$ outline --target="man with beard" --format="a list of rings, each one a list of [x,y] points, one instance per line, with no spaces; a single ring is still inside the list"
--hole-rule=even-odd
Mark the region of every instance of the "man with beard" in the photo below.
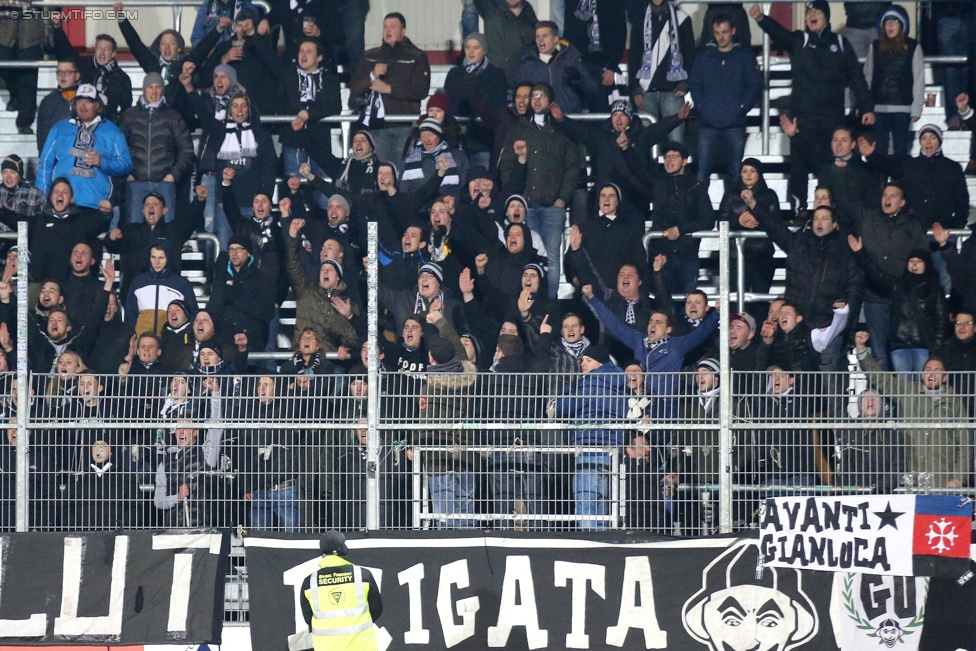
[[[112,177],[125,176],[131,171],[132,163],[124,135],[115,125],[102,119],[103,104],[94,86],[86,84],[80,86],[72,103],[72,116],[59,121],[52,127],[39,158],[37,177],[37,187],[44,192],[51,188],[56,179],[67,178],[73,190],[75,200],[79,206],[94,209],[100,209],[100,202],[109,200],[113,189]]]
[[[194,315],[190,313],[189,309],[183,301],[173,300],[167,307],[167,316],[166,323],[160,336],[160,342],[162,349],[162,354],[160,360],[166,373],[172,373],[178,371],[185,371],[191,367],[194,334],[191,319]]]

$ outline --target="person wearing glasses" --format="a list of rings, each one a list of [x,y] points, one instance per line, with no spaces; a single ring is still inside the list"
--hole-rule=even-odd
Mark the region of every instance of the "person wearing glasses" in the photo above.
[[[57,87],[53,90],[42,100],[38,109],[36,131],[38,152],[42,150],[48,135],[53,125],[71,115],[71,102],[74,98],[80,81],[80,73],[76,60],[72,58],[59,59],[56,65],[56,71]]]

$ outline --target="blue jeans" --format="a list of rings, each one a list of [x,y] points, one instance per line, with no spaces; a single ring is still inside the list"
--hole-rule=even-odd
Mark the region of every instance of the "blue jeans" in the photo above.
[[[522,501],[528,514],[532,515],[544,513],[543,475],[538,453],[508,452],[496,452],[491,454],[488,465],[492,495],[492,512],[497,515],[513,515],[516,511],[516,501]],[[495,520],[495,528],[512,529],[515,525],[515,519]],[[530,520],[528,525],[532,530],[545,527],[544,521]]]
[[[669,257],[667,264],[663,267],[662,272],[669,291],[673,294],[686,294],[696,289],[699,269],[699,260],[696,255],[695,258]]]
[[[474,0],[462,0],[461,26],[462,46],[463,50],[463,39],[468,35],[479,31],[479,15]]]
[[[673,92],[645,91],[643,95],[644,111],[652,116],[657,121],[676,114],[685,103],[685,99],[681,97],[676,97]],[[685,122],[682,122],[670,132],[668,140],[676,142],[682,142],[685,131]]]
[[[299,168],[301,164],[306,163],[310,165],[312,173],[317,177],[324,178],[328,176],[324,170],[313,160],[311,159],[306,151],[297,149],[290,147],[283,147],[282,157],[284,173],[286,178],[299,176]],[[314,191],[313,194],[316,204],[325,211],[328,207],[328,198],[319,191]]]
[[[368,0],[340,0],[339,5],[340,18],[345,39],[345,47],[348,60],[348,67],[346,71],[349,75],[353,74],[365,50],[365,23],[369,5]]]
[[[606,516],[610,514],[610,466],[591,463],[582,464],[577,463],[573,479],[573,489],[579,530],[601,530],[610,528],[610,520],[599,520],[589,519],[593,516]]]
[[[395,122],[378,129],[369,129],[370,134],[373,138],[375,145],[374,151],[379,161],[384,162],[394,163],[402,174],[402,165],[403,153],[406,142],[410,134],[410,126],[392,126]]]
[[[225,214],[218,193],[220,186],[216,174],[206,174],[200,182],[208,189],[207,205],[205,209],[205,215],[212,218],[205,221],[206,232],[216,233],[220,241],[220,250],[226,250],[233,233]],[[208,210],[212,210],[208,215]],[[242,214],[244,209],[242,206]]]
[[[460,471],[434,475],[428,475],[428,485],[434,513],[441,514],[469,515],[474,513],[475,476],[471,471]],[[467,528],[476,527],[476,521],[472,519],[440,518],[437,522],[437,528],[442,529]]]
[[[176,216],[176,195],[175,184],[171,182],[131,181],[126,184],[126,215],[127,223],[143,223],[142,207],[144,198],[152,192],[158,192],[163,195],[168,210],[165,216],[165,222],[172,222]]]
[[[715,169],[715,160],[722,160],[724,155],[725,169],[730,177],[734,179],[738,178],[745,149],[746,137],[745,129],[740,127],[734,127],[719,129],[700,125],[698,139],[698,180],[708,189],[710,175]]]
[[[877,151],[886,156],[889,148],[889,142],[893,143],[893,158],[906,158],[910,155],[911,143],[911,113],[893,113],[875,112],[876,120],[874,127],[874,132],[877,144]]]
[[[554,299],[558,297],[562,254],[562,238],[564,233],[566,221],[566,209],[556,206],[529,208],[527,214],[527,222],[530,230],[540,234],[548,256],[548,269],[547,273],[548,295]],[[531,242],[526,244],[531,247]]]
[[[890,329],[890,305],[865,300],[863,304],[865,319],[869,333],[869,345],[872,351],[872,355],[882,369],[886,371],[890,370],[887,342]]]
[[[253,491],[251,501],[251,527],[257,529],[272,529],[275,515],[278,521],[278,530],[288,532],[294,532],[298,530],[299,524],[299,512],[298,489],[297,484],[285,488],[257,490]]]
[[[954,16],[939,18],[937,25],[937,35],[940,55],[947,56],[968,56],[970,44],[969,39],[969,30],[965,20]],[[958,115],[954,99],[961,93],[966,91],[968,85],[969,65],[945,65],[945,108],[947,118]]]
[[[891,357],[893,370],[901,374],[904,379],[910,379],[910,377],[922,371],[929,356],[929,350],[920,348],[914,348],[912,349],[897,349],[891,351]]]

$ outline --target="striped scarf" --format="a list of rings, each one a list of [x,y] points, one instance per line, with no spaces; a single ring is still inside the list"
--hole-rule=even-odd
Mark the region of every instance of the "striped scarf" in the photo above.
[[[414,147],[404,161],[404,170],[400,180],[404,181],[419,180],[424,179],[424,172],[423,167],[425,160],[432,160],[435,171],[437,167],[437,159],[447,157],[450,161],[450,165],[439,186],[461,185],[460,174],[456,162],[445,141],[441,141],[432,151],[426,151],[421,144]]]

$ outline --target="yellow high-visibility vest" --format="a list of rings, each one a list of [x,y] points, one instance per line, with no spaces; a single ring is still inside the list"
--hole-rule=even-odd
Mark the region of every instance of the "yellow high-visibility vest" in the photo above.
[[[314,651],[377,651],[378,645],[367,603],[369,585],[363,582],[361,568],[338,556],[328,555],[319,560],[320,569],[340,568],[347,566],[348,571],[337,571],[320,574],[318,569],[310,576],[309,589],[304,592],[304,598],[308,600],[313,612],[311,625]]]

